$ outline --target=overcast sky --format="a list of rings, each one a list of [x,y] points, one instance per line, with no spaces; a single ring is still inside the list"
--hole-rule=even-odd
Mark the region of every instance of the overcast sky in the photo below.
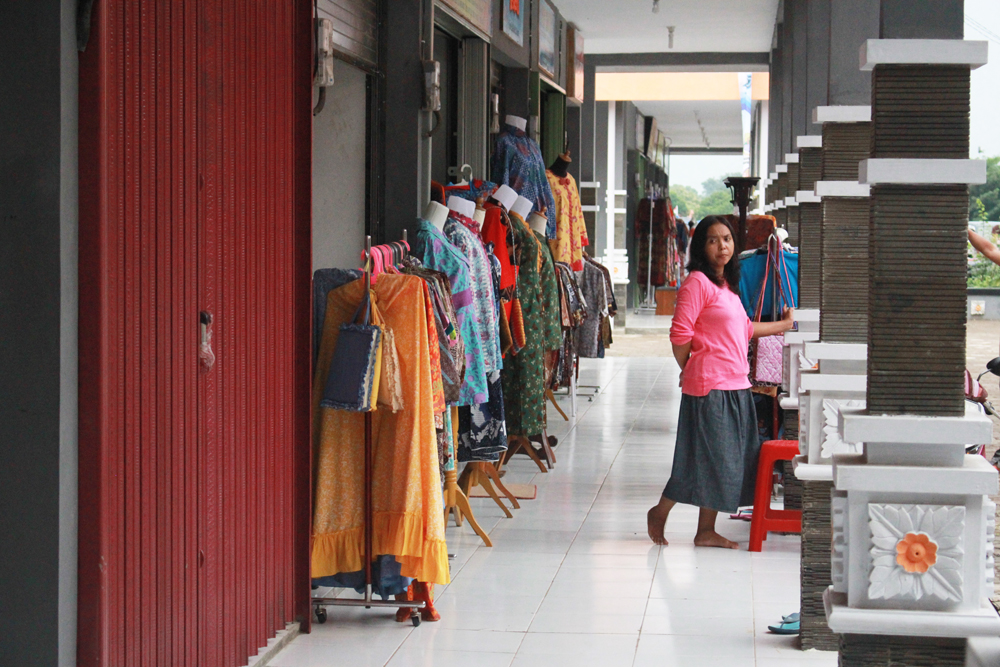
[[[965,28],[965,38],[973,40],[989,40],[990,63],[972,72],[971,140],[970,147],[972,156],[977,157],[980,148],[986,156],[1000,156],[1000,4],[995,0],[965,0],[965,12],[968,19]],[[727,173],[740,172],[742,168],[742,156],[671,156],[670,179],[672,184],[688,185],[699,191],[704,180]],[[971,24],[970,20],[979,24],[983,29]]]

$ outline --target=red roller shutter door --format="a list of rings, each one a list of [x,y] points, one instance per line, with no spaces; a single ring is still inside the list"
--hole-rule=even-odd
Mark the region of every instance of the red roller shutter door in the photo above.
[[[310,159],[311,4],[213,0],[101,1],[95,4],[90,43],[81,57],[80,589],[79,658],[80,665],[241,665],[289,621],[308,618]],[[199,367],[200,312],[212,313],[214,368]]]

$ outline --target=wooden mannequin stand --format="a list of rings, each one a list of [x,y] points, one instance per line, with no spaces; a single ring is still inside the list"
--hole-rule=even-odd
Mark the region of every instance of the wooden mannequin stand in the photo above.
[[[513,518],[512,514],[502,501],[496,489],[500,490],[512,504],[514,509],[519,509],[520,506],[512,492],[508,490],[502,482],[496,467],[490,462],[480,461],[468,463],[460,478],[458,483],[463,492],[468,496],[472,487],[481,486],[503,511],[508,518]]]
[[[451,512],[454,511],[456,525],[461,527],[463,516],[467,518],[474,531],[481,537],[486,547],[492,547],[492,543],[488,536],[475,519],[466,494],[459,485],[456,470],[447,470],[445,474],[444,490],[443,494],[444,500],[444,515],[446,525]],[[454,442],[458,442],[458,411],[456,407],[452,407],[452,426]]]

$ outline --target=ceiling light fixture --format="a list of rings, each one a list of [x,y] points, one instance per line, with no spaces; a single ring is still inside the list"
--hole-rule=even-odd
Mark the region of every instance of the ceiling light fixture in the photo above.
[[[668,48],[672,49],[674,46],[674,36],[675,26],[668,26]]]
[[[660,0],[653,0],[652,7],[652,13],[658,13],[659,11],[659,6]]]

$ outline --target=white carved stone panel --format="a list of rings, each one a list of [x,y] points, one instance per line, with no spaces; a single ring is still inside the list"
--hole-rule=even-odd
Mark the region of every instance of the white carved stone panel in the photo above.
[[[847,593],[847,540],[846,535],[847,531],[848,501],[846,495],[835,493],[831,497],[831,517],[832,533],[831,556],[831,580],[834,591],[840,593]]]
[[[985,549],[986,553],[985,576],[985,581],[983,595],[988,598],[994,596],[995,580],[995,560],[994,556],[996,525],[996,504],[987,497],[984,497],[983,515],[985,522]]]
[[[873,600],[919,601],[929,597],[951,602],[957,602],[962,600],[964,548],[963,539],[967,508],[960,506],[873,504],[868,505],[872,544],[870,550],[872,562],[869,577],[868,597]]]
[[[823,398],[823,416],[824,420],[821,456],[826,460],[837,454],[858,453],[862,450],[860,443],[847,443],[840,438],[838,426],[839,408],[865,408],[866,402],[862,400],[840,400]]]

